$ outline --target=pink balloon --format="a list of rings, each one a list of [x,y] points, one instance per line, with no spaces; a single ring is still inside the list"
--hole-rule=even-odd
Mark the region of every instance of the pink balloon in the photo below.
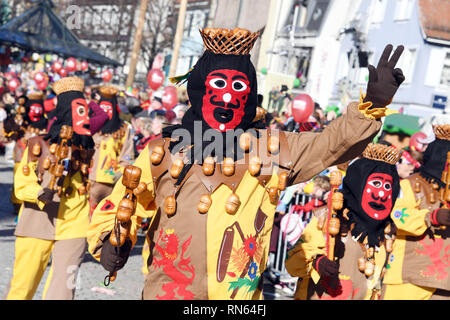
[[[45,79],[46,80],[37,83],[37,88],[40,90],[44,90],[46,89],[48,85],[48,81]]]
[[[58,74],[62,77],[66,77],[68,75],[68,71],[64,68],[61,68],[58,73],[60,73]]]
[[[423,144],[418,141],[420,139],[424,139],[428,136],[425,133],[421,132],[417,132],[411,136],[410,139],[409,145],[411,149],[416,151],[423,152],[424,150],[425,149]]]
[[[298,94],[294,99],[292,103],[292,114],[294,118],[295,121],[299,123],[302,122],[306,122],[308,119],[312,114],[314,110],[314,102],[312,98],[307,94]]]
[[[168,110],[170,110],[174,107],[175,107],[178,102],[177,93],[176,88],[173,86],[168,86],[164,88],[164,89],[162,97],[162,103],[164,107]]]
[[[84,71],[88,70],[88,62],[86,61],[82,61],[81,64],[81,70]]]
[[[75,58],[71,57],[66,60],[66,68],[68,72],[72,72],[76,71],[77,67],[77,60]]]
[[[112,72],[108,69],[107,69],[102,72],[102,77],[103,81],[108,82],[112,79]]]
[[[8,81],[8,87],[10,91],[14,91],[19,87],[20,83],[18,79],[17,78],[13,78]]]
[[[45,79],[46,81],[46,77],[44,73],[42,72],[37,72],[34,77],[34,79],[37,84],[44,81]]]
[[[159,69],[152,69],[148,72],[147,79],[148,84],[152,90],[156,90],[163,84],[164,80],[164,76],[163,72]]]
[[[59,72],[63,67],[62,63],[59,61],[55,61],[52,65],[52,70],[57,73],[59,73]]]

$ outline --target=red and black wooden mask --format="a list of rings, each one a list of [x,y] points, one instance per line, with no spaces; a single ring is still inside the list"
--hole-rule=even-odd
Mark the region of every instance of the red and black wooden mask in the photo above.
[[[354,224],[352,231],[352,236],[359,237],[358,241],[362,242],[368,235],[368,241],[370,246],[378,245],[384,239],[384,229],[387,224],[393,220],[389,217],[400,190],[399,177],[395,165],[381,161],[362,158],[357,160],[348,167],[346,174],[343,180],[342,189],[344,196],[344,207],[350,211],[348,215],[350,219],[349,224]]]
[[[240,71],[228,69],[219,69],[209,73],[206,79],[205,85],[206,89],[206,93],[203,98],[202,112],[205,120],[211,128],[218,130],[223,132],[227,130],[234,129],[241,123],[245,113],[245,106],[250,90],[250,84],[246,75]]]
[[[43,115],[44,111],[42,104],[35,102],[29,106],[28,116],[29,118],[32,122],[36,122],[40,120]]]
[[[111,120],[113,116],[113,106],[111,102],[109,101],[103,100],[100,102],[100,106],[105,113],[107,113],[109,119]]]
[[[91,135],[89,127],[89,118],[87,102],[84,98],[78,98],[71,101],[72,115],[73,128],[74,132],[80,135]]]

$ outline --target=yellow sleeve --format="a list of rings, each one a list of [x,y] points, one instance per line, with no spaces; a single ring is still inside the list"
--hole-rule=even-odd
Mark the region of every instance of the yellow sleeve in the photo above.
[[[326,242],[322,231],[317,229],[318,219],[314,216],[313,216],[299,240],[292,249],[289,250],[285,263],[286,269],[291,276],[304,278],[307,277],[311,277],[316,284],[320,277],[318,273],[312,266],[314,258],[318,255],[326,255]]]
[[[416,199],[410,183],[406,178],[400,181],[401,190],[391,214],[391,217],[397,228],[397,235],[409,235],[418,236],[423,234],[428,227],[426,220],[429,210],[423,209],[419,209],[420,202],[416,201]]]
[[[38,182],[38,178],[36,172],[37,162],[28,162],[28,147],[27,147],[17,168],[14,175],[14,191],[15,195],[19,200],[32,203],[36,203],[42,211],[45,204],[44,202],[38,200],[39,194],[43,189]],[[29,174],[27,177],[23,172],[24,165],[29,167]]]
[[[125,193],[125,188],[122,183],[122,176],[115,185],[111,194],[100,202],[93,213],[87,233],[88,249],[91,254],[95,259],[100,260],[100,256],[103,240],[108,233],[113,229],[114,225],[116,212],[120,201],[123,197]],[[148,145],[141,153],[133,165],[141,168],[142,172],[140,181],[147,183],[147,190],[142,193],[138,198],[136,212],[131,219],[132,223],[129,237],[134,247],[137,239],[137,231],[140,227],[143,218],[151,218],[156,212],[156,207],[154,201],[154,191],[150,165]]]

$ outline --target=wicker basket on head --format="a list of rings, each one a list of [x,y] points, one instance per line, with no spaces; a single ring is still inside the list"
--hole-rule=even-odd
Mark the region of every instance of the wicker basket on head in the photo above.
[[[260,33],[258,32],[252,32],[248,30],[239,28],[232,29],[216,28],[205,28],[200,30],[201,35],[206,49],[216,54],[239,55],[246,55],[250,53]]]
[[[37,91],[39,92],[33,92],[28,94],[27,97],[30,100],[41,100],[45,97],[44,96],[43,92]]]
[[[100,87],[99,92],[100,90],[100,95],[105,98],[113,98],[119,92],[118,88],[115,87],[110,85],[106,85],[108,86],[104,86]]]
[[[390,146],[379,144],[370,143],[363,152],[363,157],[368,159],[382,161],[394,165],[398,162],[401,156],[401,151],[397,148]]]
[[[434,125],[433,127],[434,133],[437,139],[445,140],[450,141],[450,124],[444,124],[440,125]]]
[[[83,92],[84,88],[84,81],[82,78],[76,77],[65,77],[53,83],[51,87],[52,87],[53,91],[58,95],[65,92],[72,91],[78,91]]]

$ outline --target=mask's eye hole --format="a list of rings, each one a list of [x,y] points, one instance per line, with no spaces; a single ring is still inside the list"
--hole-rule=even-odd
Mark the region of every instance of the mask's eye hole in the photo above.
[[[243,91],[247,89],[247,84],[245,82],[238,80],[237,80],[233,82],[233,89],[238,92]]]
[[[209,83],[213,88],[218,89],[222,89],[226,87],[227,83],[224,79],[220,78],[215,78],[211,80],[210,81]]]
[[[385,183],[384,188],[384,189],[388,191],[391,190],[392,187],[390,183]]]
[[[85,108],[84,106],[80,106],[77,108],[77,112],[79,116],[84,116],[86,112]]]
[[[380,188],[382,186],[382,182],[379,180],[373,180],[369,182],[367,182],[371,185],[376,188]]]

